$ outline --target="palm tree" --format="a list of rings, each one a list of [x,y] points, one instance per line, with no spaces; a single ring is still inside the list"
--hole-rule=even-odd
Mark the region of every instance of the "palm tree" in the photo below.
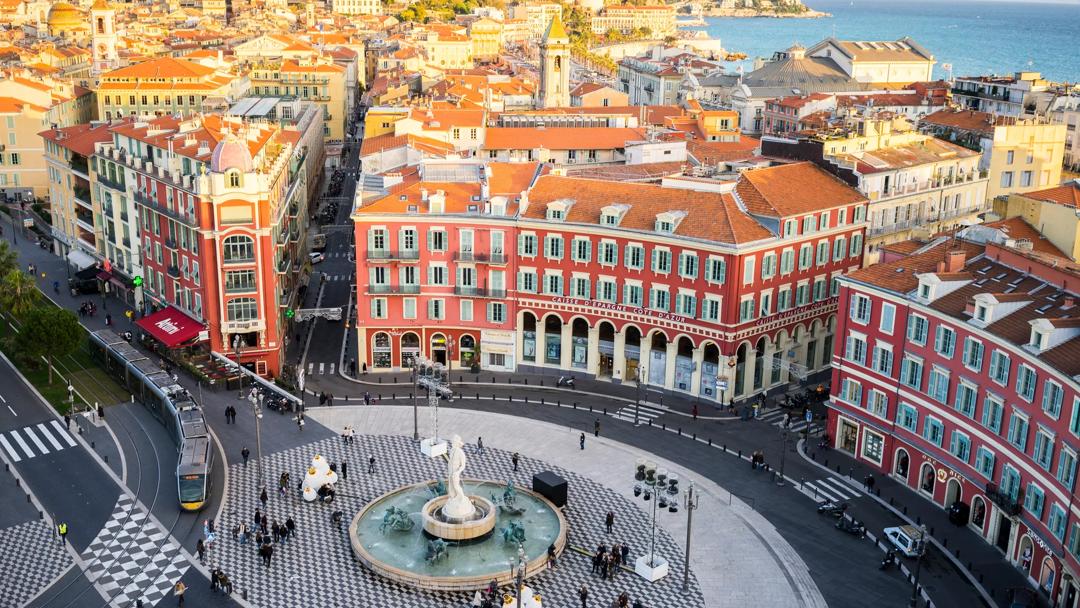
[[[16,317],[20,317],[35,306],[40,296],[40,292],[33,277],[17,269],[11,269],[2,279],[2,292],[0,292],[0,301],[5,311]]]
[[[0,277],[6,276],[11,270],[18,268],[18,264],[17,253],[11,249],[7,241],[0,241]]]

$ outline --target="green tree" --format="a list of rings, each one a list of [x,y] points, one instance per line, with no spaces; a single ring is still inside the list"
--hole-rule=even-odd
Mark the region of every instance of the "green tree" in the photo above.
[[[11,269],[4,275],[0,285],[1,290],[0,295],[0,303],[6,312],[16,317],[22,317],[37,304],[40,294],[34,278],[18,269]]]
[[[7,241],[0,241],[0,277],[6,276],[10,271],[18,268],[17,253],[11,249]]]
[[[17,348],[26,356],[35,360],[45,356],[48,362],[49,384],[53,382],[52,363],[55,357],[64,357],[74,352],[81,342],[83,335],[83,330],[75,314],[67,310],[51,306],[32,308],[26,315],[15,342]]]

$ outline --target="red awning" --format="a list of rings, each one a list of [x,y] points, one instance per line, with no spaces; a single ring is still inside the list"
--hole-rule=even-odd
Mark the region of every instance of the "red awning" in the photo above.
[[[170,306],[136,321],[139,326],[167,347],[171,348],[195,338],[205,329],[202,324],[173,307]]]

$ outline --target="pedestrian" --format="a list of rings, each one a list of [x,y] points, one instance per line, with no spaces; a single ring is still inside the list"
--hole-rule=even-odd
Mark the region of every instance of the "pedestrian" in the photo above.
[[[322,405],[326,405],[327,400],[327,396],[325,392],[320,392],[319,397],[319,404]]]
[[[286,519],[285,525],[287,532],[288,536],[291,537],[295,535],[295,530],[296,526],[295,522],[291,516]]]
[[[787,428],[789,428],[791,421],[791,417],[790,412],[786,412],[782,420],[782,427],[786,429]]]
[[[478,436],[477,443],[477,454],[483,454],[484,452],[484,446],[482,438],[482,436]]]
[[[241,545],[247,544],[248,536],[248,528],[245,522],[241,522],[239,525],[239,531],[238,529],[239,537],[239,541]]]
[[[249,449],[245,446],[241,449],[241,454],[245,468],[247,465],[250,453]]]
[[[218,571],[220,572],[219,579],[219,584],[223,592],[228,595],[231,595],[233,591],[233,586],[229,577],[223,572]]]
[[[620,544],[621,558],[621,562],[624,564],[628,564],[629,552],[629,546],[625,543]]]
[[[374,455],[373,455],[369,457],[368,475],[369,474],[374,474],[375,470],[375,465],[376,459]]]
[[[594,436],[597,437],[599,436],[600,428],[600,423],[599,418],[596,418],[594,422]]]
[[[349,426],[347,424],[343,429],[342,435],[343,443],[347,445],[348,443]]]
[[[267,488],[263,488],[260,493],[259,498],[262,504],[264,509],[266,508],[268,500],[268,495],[266,489]]]
[[[585,434],[583,431],[580,435],[579,440],[579,445],[581,450],[585,450]]]
[[[57,526],[57,531],[60,541],[61,546],[66,544],[66,537],[68,533],[68,526],[66,522],[60,522]]]
[[[216,568],[211,571],[210,582],[210,588],[211,592],[216,593],[218,586],[219,586],[220,570]]]
[[[280,539],[280,531],[278,523],[274,521],[271,527],[271,534],[272,542],[276,544]]]
[[[199,538],[196,543],[196,549],[199,561],[202,563],[204,562],[205,552],[205,545],[203,539]]]
[[[615,517],[613,511],[608,511],[605,517],[605,525],[607,533],[612,534]]]
[[[698,418],[698,414],[699,412],[697,403],[695,403],[692,407],[692,417],[695,422]]]
[[[253,520],[253,527],[259,527],[261,523],[262,519],[262,514],[260,510],[256,508]]]
[[[581,604],[581,608],[587,608],[588,594],[589,596],[587,585],[583,583],[579,589],[578,594]]]
[[[334,396],[332,393],[328,395],[328,405],[332,407],[333,405],[334,400]]]
[[[301,432],[303,431],[304,423],[305,425],[303,414],[304,413],[300,412],[297,417],[297,423],[299,431]]]
[[[227,406],[224,411],[224,413],[226,420],[226,424],[230,424],[231,416],[231,411],[230,413],[231,406]]]
[[[547,548],[548,564],[550,569],[556,569],[556,549],[554,544],[549,544],[549,547]]]
[[[875,477],[871,474],[867,474],[867,475],[864,481],[867,493],[873,493],[875,482]]]
[[[513,466],[513,471],[516,472],[518,471],[519,463],[519,454],[516,452],[514,452],[511,458]]]
[[[592,574],[598,574],[600,569],[601,555],[598,550],[592,557]]]
[[[370,393],[367,391],[365,391],[364,396],[364,404],[369,406],[371,401],[370,397]]]
[[[269,521],[267,514],[263,513],[260,525],[264,536],[268,535],[269,531],[268,527]]]
[[[66,429],[70,429],[70,417],[67,413],[64,416],[65,423],[65,427]]]
[[[347,478],[347,461],[342,460],[340,470],[341,474],[341,478],[344,482]]]
[[[177,597],[177,607],[184,607],[184,595],[186,591],[186,587],[182,581],[178,581],[175,585],[173,591],[175,597]]]

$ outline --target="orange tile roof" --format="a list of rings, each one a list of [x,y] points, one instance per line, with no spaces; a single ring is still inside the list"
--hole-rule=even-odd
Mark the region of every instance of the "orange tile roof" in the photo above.
[[[810,162],[801,162],[747,171],[743,173],[736,187],[736,192],[750,213],[771,217],[785,217],[805,214],[855,203],[867,201],[866,197],[836,177]]]
[[[922,253],[911,255],[900,260],[875,264],[845,275],[855,281],[898,293],[906,293],[918,288],[917,274],[936,272],[939,262],[943,262],[945,253],[952,243],[951,241],[942,243]],[[984,252],[984,246],[964,241],[957,241],[955,245],[964,248],[968,260]]]
[[[1021,196],[1035,200],[1057,203],[1072,207],[1080,207],[1080,181],[1074,180],[1060,186],[1042,190],[1030,192],[1021,195]]]
[[[95,125],[86,123],[68,127],[43,131],[39,134],[42,138],[55,143],[60,146],[86,157],[91,156],[95,151],[95,143],[112,142],[111,126],[108,122]]]
[[[448,154],[455,151],[455,147],[450,144],[434,139],[411,134],[396,136],[391,133],[378,136],[366,138],[362,141],[360,155],[364,156],[396,148],[407,146],[437,154]]]
[[[551,150],[590,149],[615,149],[624,148],[627,141],[640,141],[646,139],[646,130],[637,128],[576,127],[547,127],[543,128],[521,127],[496,127],[487,129],[485,139],[484,148],[490,150],[527,149],[545,148]]]
[[[675,228],[674,235],[730,244],[746,243],[773,237],[769,231],[741,210],[731,195],[712,192],[699,192],[661,187],[656,185],[562,177],[548,175],[540,178],[529,194],[529,207],[522,215],[527,219],[542,220],[546,217],[546,203],[562,199],[574,200],[564,221],[571,224],[599,225],[602,207],[623,203],[629,207],[619,224],[619,228],[654,233],[657,214],[667,212],[682,212],[686,214]]]
[[[997,229],[1012,239],[1026,239],[1032,243],[1033,250],[1048,255],[1065,258],[1069,257],[1041,234],[1036,228],[1032,226],[1021,217],[1017,216],[984,224],[985,227]]]
[[[24,109],[28,108],[42,112],[46,112],[48,108],[29,103],[20,99],[9,97],[0,97],[0,114],[20,114]]]
[[[924,117],[919,121],[922,123],[957,129],[985,133],[993,133],[993,126],[1005,124],[1007,117],[997,116],[992,114],[970,110],[943,109]]]
[[[489,190],[492,196],[503,195],[513,198],[520,195],[524,191],[530,188],[540,172],[548,169],[547,165],[540,163],[504,163],[492,162],[486,166],[492,171],[489,180]]]
[[[207,67],[200,64],[182,59],[167,57],[150,60],[133,65],[124,67],[105,73],[102,79],[132,79],[155,78],[203,78],[215,72],[214,68]]]
[[[284,61],[280,68],[280,72],[298,72],[302,73],[309,72],[324,72],[345,73],[345,67],[334,64],[300,64],[295,61]]]
[[[481,195],[481,187],[479,182],[466,183],[460,182],[428,182],[418,181],[414,178],[396,187],[391,188],[389,194],[381,198],[363,204],[356,212],[361,213],[406,213],[410,205],[415,205],[420,213],[426,213],[428,209],[428,202],[424,200],[424,189],[429,196],[441,190],[445,196],[445,213],[467,213],[469,205],[477,205],[473,198]]]

